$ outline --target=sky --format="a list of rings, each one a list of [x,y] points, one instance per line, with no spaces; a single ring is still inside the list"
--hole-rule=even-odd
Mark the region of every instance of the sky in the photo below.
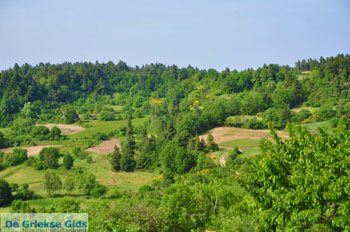
[[[203,69],[215,68],[220,71],[226,68],[241,70],[248,68],[254,68],[270,63],[293,66],[297,60],[312,58],[335,56],[339,53],[350,54],[350,0],[122,0],[4,0],[0,0],[0,70],[7,69],[17,63],[21,65],[25,63],[35,65],[40,62],[51,63],[95,61],[104,62],[112,61],[116,63],[121,60],[132,66],[156,63],[185,67],[189,65]]]

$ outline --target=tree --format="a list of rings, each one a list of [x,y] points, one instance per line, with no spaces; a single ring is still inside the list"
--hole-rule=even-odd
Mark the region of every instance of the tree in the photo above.
[[[12,196],[11,189],[8,183],[8,182],[3,179],[0,179],[0,206],[3,206],[11,202],[12,200]]]
[[[7,153],[4,157],[4,163],[5,165],[14,166],[18,165],[22,163],[28,159],[27,152],[27,150],[26,149],[14,148],[12,152],[11,153]]]
[[[135,146],[135,139],[133,133],[133,128],[131,120],[131,117],[129,117],[128,120],[128,124],[126,133],[125,138],[122,149],[122,153],[120,161],[120,164],[121,170],[126,171],[133,171],[136,165],[136,163],[134,159],[135,151],[134,152]]]
[[[29,185],[28,184],[24,184],[16,190],[16,196],[15,194],[14,199],[26,200],[30,200],[38,198],[37,197],[37,196],[33,191],[29,189]]]
[[[76,183],[75,179],[71,176],[68,176],[65,180],[63,185],[64,189],[68,192],[66,193],[70,193],[76,189]]]
[[[39,158],[42,163],[44,168],[57,169],[59,165],[58,164],[58,160],[60,155],[59,153],[59,149],[54,147],[47,147],[49,148],[44,148],[40,151],[39,156]]]
[[[120,171],[121,167],[120,162],[121,158],[121,154],[118,147],[116,146],[115,145],[114,150],[111,154],[110,153],[108,157],[110,162],[112,171],[116,171],[114,172]]]
[[[328,133],[323,129],[319,129],[317,134],[312,134],[304,127],[293,127],[290,131],[290,139],[284,143],[278,136],[275,131],[270,131],[276,144],[269,142],[262,146],[262,154],[255,157],[248,166],[250,173],[247,181],[241,181],[248,194],[252,204],[259,211],[260,231],[346,231],[350,229],[350,189],[350,174],[349,170],[350,160],[350,131],[346,129],[346,126],[341,124],[333,133]]]
[[[36,212],[35,209],[30,207],[29,204],[21,200],[14,200],[11,205],[11,212],[14,213],[34,213]]]
[[[105,186],[100,184],[96,181],[96,177],[92,174],[88,173],[83,173],[80,177],[80,183],[79,188],[82,189],[85,194],[91,196],[95,197],[99,197],[105,193],[106,189],[106,187]]]
[[[35,138],[42,141],[43,140],[44,140],[48,139],[48,135],[50,132],[50,131],[47,127],[43,126],[37,126],[33,128],[31,132],[31,135]]]
[[[74,165],[74,161],[73,157],[69,154],[66,154],[63,159],[63,166],[67,169],[65,170],[70,170],[73,166]]]
[[[65,122],[67,124],[69,124],[79,121],[79,118],[75,110],[71,107],[67,107],[64,112]]]
[[[50,131],[50,133],[48,135],[48,139],[52,141],[60,140],[61,136],[61,131],[58,127],[54,126]]]
[[[7,141],[4,136],[2,132],[0,132],[0,148],[6,147],[8,142]]]
[[[114,113],[110,111],[104,110],[102,110],[99,115],[98,119],[101,121],[110,121],[114,119]]]
[[[209,151],[215,151],[219,150],[219,148],[217,144],[215,143],[214,138],[212,135],[213,134],[208,134],[207,141],[207,147]]]
[[[51,171],[47,171],[44,176],[43,180],[43,184],[44,188],[47,192],[50,198],[52,195],[52,194],[62,189],[62,182],[59,176],[55,174],[55,173]]]

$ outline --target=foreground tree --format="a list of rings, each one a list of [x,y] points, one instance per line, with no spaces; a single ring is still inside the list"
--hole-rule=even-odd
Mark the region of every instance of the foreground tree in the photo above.
[[[350,131],[342,124],[330,134],[323,129],[319,129],[318,133],[313,135],[307,129],[300,127],[294,127],[290,132],[290,139],[284,143],[273,130],[271,133],[277,144],[265,143],[262,147],[263,153],[257,157],[249,164],[250,175],[247,180],[242,182],[250,196],[252,205],[259,211],[260,231],[350,231]]]

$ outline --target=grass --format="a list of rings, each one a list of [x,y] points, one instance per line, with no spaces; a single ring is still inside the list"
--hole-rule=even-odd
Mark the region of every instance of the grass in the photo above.
[[[260,116],[244,115],[237,115],[235,116],[231,116],[226,119],[229,119],[233,120],[235,118],[240,118],[242,122],[244,122],[250,119],[253,119],[254,117],[258,120],[262,120],[264,118]]]
[[[127,124],[127,120],[121,120],[117,121],[108,121],[88,122],[80,124],[87,129],[85,130],[77,133],[73,135],[68,136],[69,139],[75,139],[79,138],[90,137],[96,133],[98,132],[107,134],[115,130],[117,130],[121,128]],[[143,118],[133,119],[132,122],[134,127],[136,127],[143,124],[144,123],[148,120],[148,116]]]
[[[225,150],[218,150],[220,151],[216,151],[209,154],[210,158],[212,158],[213,162],[217,165],[221,164],[220,163],[220,157],[227,151]]]
[[[258,147],[254,147],[254,148],[249,149],[242,152],[241,157],[244,158],[250,158],[254,156],[259,154],[261,151],[262,150]]]
[[[220,143],[219,145],[231,147],[237,147],[242,149],[246,148],[253,147],[257,146],[259,144],[259,140],[243,139],[239,140],[234,140],[226,142]]]
[[[310,130],[314,131],[318,130],[316,129],[320,127],[325,127],[329,132],[332,127],[331,124],[329,121],[324,121],[320,122],[316,122],[305,124],[300,125]]]
[[[291,110],[295,112],[299,112],[304,109],[307,110],[308,110],[312,113],[314,113],[320,108],[318,107],[314,107],[304,106],[300,106],[302,107],[298,107],[291,109]]]
[[[310,75],[311,74],[299,74],[298,73],[297,78],[299,81],[306,79],[308,79]]]
[[[122,112],[123,106],[121,105],[103,105],[106,107],[111,108],[116,112]]]

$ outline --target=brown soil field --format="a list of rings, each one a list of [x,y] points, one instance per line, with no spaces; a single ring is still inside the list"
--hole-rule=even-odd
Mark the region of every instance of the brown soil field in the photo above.
[[[231,127],[218,127],[211,130],[200,136],[200,139],[204,138],[206,141],[209,133],[213,135],[215,143],[217,143],[217,144],[229,141],[238,140],[248,139],[255,140],[260,140],[261,138],[265,138],[271,140],[272,142],[272,138],[270,135],[269,130],[260,130],[246,129]],[[283,139],[284,140],[289,138],[288,132],[282,131],[278,131],[277,133],[279,137]]]
[[[82,127],[77,125],[58,124],[57,124],[36,124],[36,126],[44,126],[50,129],[50,130],[55,126],[59,128],[62,132],[62,134],[69,135],[75,134],[81,131],[85,130],[86,129]]]
[[[33,156],[38,155],[43,148],[50,147],[60,147],[63,145],[38,145],[40,146],[24,147],[19,147],[17,148],[26,149],[27,151],[28,156]],[[4,149],[0,149],[1,152],[12,152],[13,148],[6,148]]]
[[[94,147],[91,147],[85,150],[88,151],[93,152],[99,154],[106,154],[110,153],[114,151],[114,146],[118,146],[120,149],[120,140],[118,139],[113,138],[113,139],[106,140],[101,143],[98,145]]]

